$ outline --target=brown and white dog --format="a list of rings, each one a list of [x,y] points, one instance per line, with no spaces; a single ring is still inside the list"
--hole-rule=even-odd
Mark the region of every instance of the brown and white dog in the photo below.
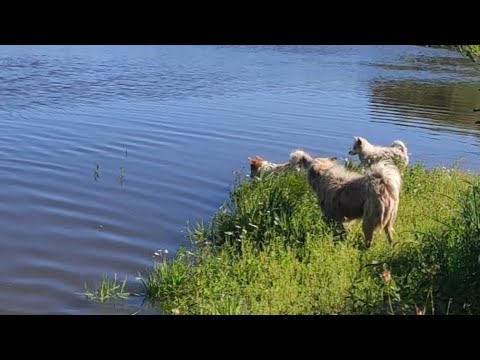
[[[298,160],[303,167],[308,169],[308,181],[317,196],[320,208],[328,221],[332,221],[343,228],[343,224],[358,219],[363,219],[362,225],[367,247],[371,245],[373,237],[378,230],[384,230],[391,245],[393,241],[393,227],[396,219],[399,203],[399,199],[402,183],[400,172],[395,165],[386,161],[381,161],[373,165],[367,173],[363,175],[349,171],[342,165],[336,163],[336,158],[313,158],[302,150],[293,153],[292,158]]]
[[[402,163],[407,166],[409,162],[408,150],[405,144],[399,140],[395,140],[390,147],[377,146],[370,143],[364,138],[360,137],[354,137],[354,143],[349,153],[351,155],[358,155],[362,165],[369,166],[384,160],[390,160]]]
[[[290,161],[288,162],[279,164],[268,161],[257,155],[255,158],[248,157],[251,172],[250,170],[250,178],[258,177],[262,177],[270,173],[274,173],[279,174],[294,171],[298,171],[302,168],[299,162],[300,159],[295,158],[295,152],[290,155]]]

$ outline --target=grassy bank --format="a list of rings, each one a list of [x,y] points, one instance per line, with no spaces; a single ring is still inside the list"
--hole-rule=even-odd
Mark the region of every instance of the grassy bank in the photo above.
[[[471,59],[476,62],[480,62],[480,45],[457,45],[457,49],[465,56],[470,58]]]
[[[437,47],[449,49],[459,51],[463,56],[467,57],[476,62],[480,62],[480,45],[428,45],[432,47]]]
[[[192,229],[190,235],[194,245],[191,249],[180,249],[175,258],[161,260],[144,280],[146,296],[166,313],[195,314],[412,314],[424,312],[428,314],[480,314],[480,188],[476,185],[477,175],[444,168],[429,171],[419,164],[405,171],[401,202],[396,228],[398,243],[393,248],[388,245],[384,234],[377,236],[372,247],[365,251],[360,224],[352,225],[347,240],[339,240],[333,229],[322,221],[316,200],[302,173],[268,178],[260,181],[239,181],[232,192],[228,203],[218,211],[208,225],[198,225]]]

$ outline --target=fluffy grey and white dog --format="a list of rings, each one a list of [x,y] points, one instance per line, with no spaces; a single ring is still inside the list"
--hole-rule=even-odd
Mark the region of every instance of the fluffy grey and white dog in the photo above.
[[[409,162],[408,150],[405,144],[399,140],[395,140],[390,147],[377,146],[370,143],[364,138],[360,137],[354,137],[354,142],[352,147],[349,152],[350,155],[358,155],[362,165],[369,166],[384,160],[391,160],[402,163],[407,166]]]
[[[302,167],[307,169],[308,182],[317,196],[320,208],[328,221],[332,221],[343,227],[344,223],[362,219],[362,225],[367,247],[371,245],[373,238],[376,232],[383,229],[386,233],[389,243],[392,244],[393,240],[394,225],[397,215],[400,198],[400,194],[402,183],[400,172],[396,165],[388,161],[383,160],[373,164],[367,173],[362,175],[354,172],[348,171],[344,166],[337,163],[336,158],[313,158],[303,150],[297,150],[291,154],[292,163],[298,162]]]

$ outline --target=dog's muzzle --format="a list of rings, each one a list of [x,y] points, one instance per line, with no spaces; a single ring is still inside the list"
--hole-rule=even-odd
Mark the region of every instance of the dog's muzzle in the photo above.
[[[351,149],[349,152],[349,155],[355,155]]]

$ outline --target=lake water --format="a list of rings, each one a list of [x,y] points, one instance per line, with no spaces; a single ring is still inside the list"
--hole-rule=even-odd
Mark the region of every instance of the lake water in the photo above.
[[[151,309],[141,307],[141,299],[102,304],[85,299],[85,283],[94,288],[104,274],[128,277],[130,290],[141,289],[135,276],[153,265],[154,250],[166,249],[172,254],[185,243],[186,223],[209,219],[228,196],[236,171],[248,171],[247,157],[259,154],[272,161],[285,161],[292,149],[299,147],[318,155],[346,157],[355,135],[363,136],[375,143],[388,145],[398,137],[408,144],[412,163],[422,161],[431,166],[449,164],[461,158],[464,169],[480,170],[480,125],[473,124],[480,116],[471,109],[480,106],[480,67],[451,51],[415,46],[0,46],[0,314],[110,314],[153,313]]]

